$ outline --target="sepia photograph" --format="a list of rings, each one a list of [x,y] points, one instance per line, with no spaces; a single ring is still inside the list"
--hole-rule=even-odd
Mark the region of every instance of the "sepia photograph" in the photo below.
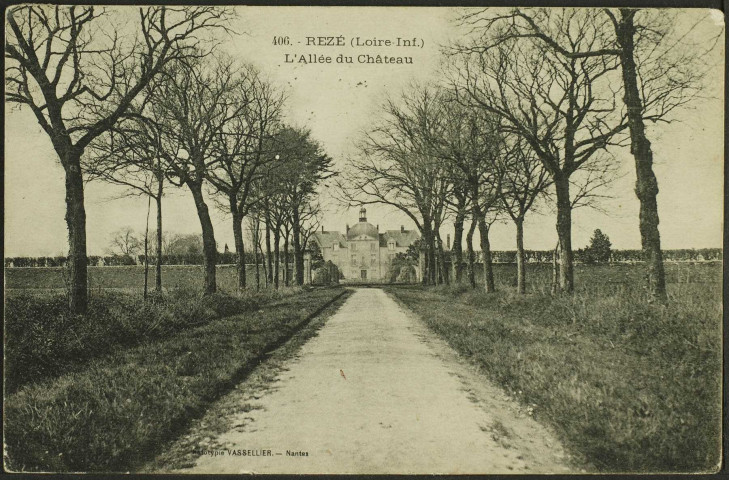
[[[370,6],[56,5],[16,4],[5,8],[3,469],[8,473],[264,474],[717,474],[723,466],[723,290],[725,106],[725,13],[711,8]]]

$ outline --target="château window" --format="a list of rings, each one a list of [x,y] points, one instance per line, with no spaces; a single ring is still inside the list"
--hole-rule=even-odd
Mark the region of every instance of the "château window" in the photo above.
[[[351,258],[351,265],[353,265],[353,266],[357,264],[357,257],[356,255],[352,255]]]
[[[371,266],[374,266],[376,263],[376,255],[371,255]]]
[[[352,251],[356,251],[356,247],[357,245],[358,244],[354,243],[349,244],[351,245],[351,249]]]
[[[333,250],[336,251],[339,249],[339,245],[338,243],[334,243],[333,246]]]
[[[376,251],[376,245],[375,243],[371,243],[371,251],[374,252]]]
[[[389,240],[388,243],[388,249],[392,251],[396,250],[395,249],[395,241],[393,240]]]

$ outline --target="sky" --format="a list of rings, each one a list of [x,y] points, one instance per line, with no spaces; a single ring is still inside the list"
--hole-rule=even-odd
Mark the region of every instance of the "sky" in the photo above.
[[[414,81],[421,82],[438,77],[441,47],[461,34],[454,22],[456,11],[444,8],[404,7],[239,7],[232,28],[237,34],[222,39],[221,48],[239,61],[255,64],[270,80],[287,91],[286,122],[308,128],[335,162],[335,169],[342,169],[355,152],[354,143],[373,120],[385,98],[395,96]],[[721,247],[723,230],[724,127],[723,120],[723,40],[711,61],[717,65],[708,78],[705,97],[680,113],[680,121],[649,127],[660,191],[658,198],[663,248]],[[5,256],[65,255],[68,249],[64,197],[64,174],[49,141],[30,112],[5,104]],[[573,246],[584,247],[597,227],[609,236],[615,248],[640,248],[637,200],[634,193],[635,175],[633,160],[626,148],[615,152],[622,176],[610,188],[611,199],[602,202],[600,211],[582,208],[573,213]],[[94,181],[86,186],[88,254],[106,254],[113,234],[125,225],[143,233],[147,212],[147,198],[121,198],[124,190]],[[178,233],[200,233],[200,227],[189,191],[168,189],[163,206],[165,230]],[[524,246],[528,249],[552,249],[556,241],[554,212],[547,207],[526,217]],[[341,231],[357,221],[359,207],[345,209],[331,198],[327,184],[322,190],[324,229]],[[412,221],[392,207],[368,206],[368,220],[382,229],[414,228]],[[494,225],[490,239],[494,250],[515,249],[515,228],[507,222]],[[226,244],[233,248],[231,218],[213,209],[210,201],[216,238],[221,249]],[[358,55],[412,56],[412,64],[359,64]],[[360,43],[416,38],[417,47],[351,46],[358,36]],[[704,10],[694,14],[704,18],[700,27],[716,32],[724,23],[720,15]],[[310,54],[330,56],[332,64],[286,62],[286,53],[291,58]],[[347,46],[307,46],[307,37],[340,37]],[[336,63],[337,55],[353,56],[353,64]],[[274,37],[288,37],[290,45],[274,45]],[[149,222],[155,222],[154,201]],[[442,237],[451,229],[447,224]]]

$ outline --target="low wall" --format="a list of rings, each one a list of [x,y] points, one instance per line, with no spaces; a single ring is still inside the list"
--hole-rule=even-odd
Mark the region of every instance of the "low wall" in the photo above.
[[[66,273],[65,267],[17,267],[15,268],[5,268],[5,289],[66,289]],[[144,267],[136,265],[130,266],[88,266],[89,284],[90,289],[143,289],[144,281]],[[164,288],[202,288],[203,280],[203,267],[196,265],[162,265],[162,280]],[[217,284],[220,289],[231,291],[237,289],[237,273],[235,265],[218,265],[216,269]],[[249,264],[246,268],[247,285],[252,287],[256,286],[255,264]],[[155,271],[154,266],[150,265],[148,281],[150,288],[154,288]],[[265,277],[263,268],[259,265],[261,286],[265,286]],[[283,285],[283,269],[279,272],[280,284]],[[289,271],[293,280],[293,269],[290,265]]]

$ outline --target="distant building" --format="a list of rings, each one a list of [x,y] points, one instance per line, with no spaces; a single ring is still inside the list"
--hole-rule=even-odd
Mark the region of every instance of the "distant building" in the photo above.
[[[410,245],[420,238],[419,234],[412,230],[405,230],[403,226],[398,230],[379,231],[379,227],[367,222],[366,210],[363,206],[360,210],[359,222],[351,227],[347,226],[345,235],[339,232],[321,230],[313,235],[322,253],[324,261],[332,261],[340,270],[344,276],[345,280],[370,281],[378,281],[387,279],[390,266],[397,253],[405,253]]]

